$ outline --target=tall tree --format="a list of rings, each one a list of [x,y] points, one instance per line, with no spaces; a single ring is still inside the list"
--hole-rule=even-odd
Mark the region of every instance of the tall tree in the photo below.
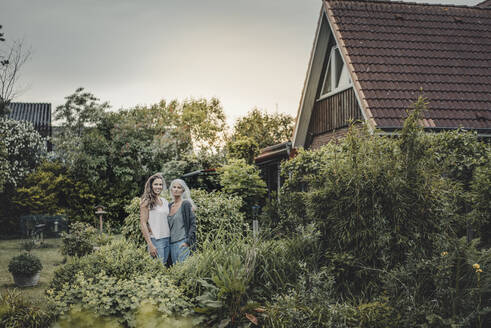
[[[287,114],[280,113],[270,114],[263,112],[256,108],[255,108],[246,115],[236,121],[232,135],[228,143],[234,142],[242,137],[248,137],[253,139],[260,149],[279,143],[290,140],[292,136],[294,120],[293,117]]]
[[[79,138],[82,134],[83,129],[89,126],[93,126],[99,121],[106,110],[110,108],[109,104],[107,102],[101,103],[99,101],[92,93],[84,91],[84,87],[80,87],[71,95],[65,97],[66,100],[65,104],[57,107],[55,113],[55,120],[62,120],[63,132],[66,133],[75,133]]]

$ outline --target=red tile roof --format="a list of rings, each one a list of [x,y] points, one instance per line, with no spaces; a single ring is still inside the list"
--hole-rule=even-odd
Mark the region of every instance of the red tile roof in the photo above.
[[[355,83],[366,112],[378,128],[401,127],[406,116],[406,110],[421,94],[429,99],[429,109],[425,114],[425,127],[446,128],[455,128],[460,127],[480,129],[491,129],[491,10],[486,8],[445,5],[436,5],[383,1],[339,0],[325,0],[326,11],[339,44],[347,62],[353,70]]]

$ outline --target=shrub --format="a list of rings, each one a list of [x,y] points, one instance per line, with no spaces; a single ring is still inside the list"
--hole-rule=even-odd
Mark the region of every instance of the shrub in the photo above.
[[[72,284],[78,272],[83,272],[86,279],[93,278],[103,270],[107,275],[123,279],[128,279],[147,272],[159,275],[164,273],[164,268],[161,263],[152,258],[147,251],[141,248],[137,248],[134,244],[123,239],[119,240],[113,240],[108,244],[101,247],[92,253],[82,257],[76,257],[68,259],[67,263],[55,271],[53,279],[50,284],[49,288],[56,292],[66,284]]]
[[[453,237],[455,226],[460,225],[455,199],[459,194],[459,186],[451,180],[443,178],[434,166],[422,129],[418,124],[425,106],[424,100],[420,99],[406,121],[399,139],[390,139],[372,135],[362,128],[351,128],[347,137],[338,144],[331,144],[318,151],[311,152],[301,151],[296,158],[283,164],[283,174],[287,179],[282,189],[284,220],[289,220],[288,225],[300,225],[314,221],[321,231],[321,246],[330,253],[325,259],[326,266],[333,262],[342,266],[334,265],[332,274],[337,275],[337,288],[342,295],[364,295],[369,298],[378,295],[381,282],[378,269],[391,268],[407,260],[409,253],[418,258],[432,256],[437,239]]]
[[[479,250],[476,247],[478,239],[468,244],[465,237],[459,240],[439,246],[439,250],[430,258],[419,258],[411,256],[408,262],[400,265],[385,274],[383,289],[387,291],[392,305],[398,309],[401,316],[400,324],[404,327],[413,327],[416,323],[430,325],[466,326],[480,327],[479,321],[484,322],[491,319],[491,309],[482,301],[491,298],[491,276],[486,268],[491,267],[491,249]],[[481,273],[478,269],[484,270]],[[475,267],[476,263],[480,267]]]
[[[263,202],[263,198],[266,193],[266,183],[260,178],[259,171],[255,166],[246,163],[245,159],[230,159],[228,164],[218,169],[220,176],[220,183],[223,187],[223,193],[235,196],[241,197],[243,201],[242,211],[251,215],[251,208],[252,206]]]
[[[300,269],[300,276],[297,282],[287,291],[272,298],[266,308],[266,326],[277,327],[361,327],[369,328],[376,327],[386,328],[398,326],[399,318],[396,310],[388,304],[387,299],[356,305],[348,303],[339,303],[334,292],[335,281],[326,268],[314,271],[303,265]]]
[[[98,233],[95,228],[86,223],[80,222],[75,222],[70,225],[70,233],[62,233],[62,240],[63,244],[61,250],[62,254],[71,256],[75,256],[79,257],[88,254],[93,251],[94,247],[96,244],[96,237]]]
[[[43,267],[41,262],[39,258],[32,254],[28,253],[24,253],[19,255],[12,258],[9,263],[8,268],[9,272],[13,274],[32,275],[41,271]]]
[[[477,235],[480,239],[482,246],[487,248],[491,247],[491,201],[490,203],[491,195],[491,148],[488,145],[485,164],[480,167],[476,168],[471,184],[471,192],[472,210],[470,213],[470,219],[474,228],[476,229]]]
[[[319,254],[316,250],[318,243],[318,235],[313,228],[309,228],[288,239],[265,241],[253,238],[249,235],[244,237],[238,236],[226,242],[219,240],[206,240],[202,249],[184,262],[170,268],[169,276],[196,305],[199,313],[205,313],[207,325],[215,326],[229,321],[230,327],[248,323],[254,317],[260,321],[261,317],[257,310],[259,302],[271,299],[271,295],[288,289],[297,279],[302,266],[315,267]]]
[[[55,271],[54,277],[47,292],[50,299],[54,301],[58,313],[67,313],[79,309],[94,313],[105,318],[112,317],[118,322],[125,325],[135,326],[136,315],[141,306],[149,299],[161,318],[172,317],[179,315],[187,316],[192,312],[185,297],[180,291],[165,275],[166,268],[160,262],[153,258],[142,248],[138,248],[131,242],[122,239],[112,241],[108,244],[85,256],[72,258],[62,267]]]
[[[143,235],[140,228],[140,197],[136,197],[131,200],[131,202],[125,206],[125,210],[128,215],[126,217],[124,221],[123,226],[121,231],[126,240],[131,241],[140,246],[146,245]]]
[[[33,328],[40,328],[49,327],[51,322],[54,320],[54,315],[49,311],[45,311],[34,305],[23,297],[20,291],[15,289],[11,290],[2,291],[0,295],[0,326],[6,328],[28,327]]]
[[[137,321],[136,317],[139,311],[148,304],[156,311],[161,319],[177,316],[187,317],[192,313],[190,305],[179,289],[174,286],[166,276],[147,273],[139,274],[128,279],[124,279],[108,275],[105,271],[101,271],[93,278],[86,278],[82,272],[77,273],[74,282],[70,285],[66,285],[54,295],[50,294],[57,310],[60,314],[67,313],[73,309],[78,309],[99,315],[104,318],[114,318],[118,323],[137,328]]]
[[[236,197],[219,192],[207,192],[203,190],[192,190],[192,196],[197,206],[196,212],[197,224],[197,244],[199,248],[205,241],[219,238],[225,242],[233,239],[238,235],[242,235],[246,232],[248,227],[245,221],[244,214],[240,212],[242,201],[239,197]]]
[[[5,174],[2,178],[6,179],[5,183],[10,185],[17,186],[22,180],[28,174],[39,164],[46,153],[46,149],[43,138],[39,134],[34,128],[32,124],[25,121],[19,121],[2,118],[0,118],[0,135],[7,154],[7,160],[8,164]]]

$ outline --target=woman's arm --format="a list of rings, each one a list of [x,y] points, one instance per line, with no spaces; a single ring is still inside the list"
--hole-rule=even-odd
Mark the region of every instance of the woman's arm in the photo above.
[[[190,246],[192,246],[196,241],[196,218],[194,212],[192,208],[191,203],[187,202],[189,217],[189,228],[187,236],[188,241]]]
[[[148,207],[148,203],[146,201],[141,203],[140,208],[140,228],[143,234],[143,236],[149,248],[149,253],[150,251],[151,256],[156,257],[157,255],[157,250],[156,248],[151,241],[150,237],[150,233],[148,227],[149,211]]]

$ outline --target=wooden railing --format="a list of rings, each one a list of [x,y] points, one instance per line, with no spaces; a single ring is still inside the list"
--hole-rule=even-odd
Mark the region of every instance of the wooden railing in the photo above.
[[[312,113],[309,128],[309,132],[314,135],[322,134],[323,133],[348,126],[350,120],[358,120],[362,119],[362,114],[355,95],[353,88],[351,88],[316,102]]]

